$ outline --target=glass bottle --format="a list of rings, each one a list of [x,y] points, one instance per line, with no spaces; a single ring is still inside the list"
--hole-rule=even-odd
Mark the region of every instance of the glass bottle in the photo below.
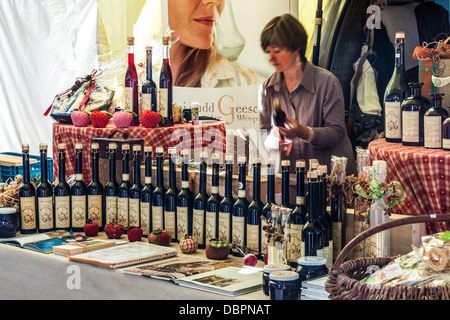
[[[58,182],[54,189],[55,215],[55,230],[70,230],[70,187],[66,180],[66,172],[65,168],[66,154],[66,146],[63,142],[58,145],[58,152],[59,166],[58,171],[59,177]]]
[[[98,223],[100,229],[103,229],[103,223],[105,220],[103,206],[103,192],[104,194],[103,186],[99,180],[99,143],[92,143],[91,149],[92,163],[92,179],[88,187],[88,214],[87,212],[88,218],[94,222]]]
[[[267,197],[265,205],[263,207],[261,214],[264,218],[261,222],[262,229],[267,223],[267,221],[272,219],[272,205],[276,205],[275,200],[275,158],[268,158],[267,163]],[[268,243],[266,237],[262,237],[261,248],[261,252],[264,256],[264,254],[268,253]]]
[[[133,145],[133,160],[134,166],[133,183],[129,190],[129,226],[140,227],[141,219],[140,207],[141,191],[143,187],[141,183],[141,175],[140,171],[141,163],[141,145]]]
[[[186,236],[192,236],[193,212],[193,202],[194,198],[190,188],[188,167],[190,162],[190,149],[184,149],[181,151],[182,157],[182,187],[181,191],[177,194],[176,214],[177,222],[177,236],[178,242]]]
[[[401,104],[404,99],[410,95],[409,88],[407,85],[408,81],[404,63],[405,32],[400,31],[395,34],[395,65],[394,70],[385,90],[384,97],[385,134],[386,141],[398,143],[402,142]]]
[[[448,151],[450,151],[450,117],[449,117],[443,122],[442,129],[442,144],[443,150]]]
[[[325,190],[323,185],[327,182],[323,180],[324,175],[323,174],[323,170],[327,170],[323,166],[319,165],[317,170],[318,176],[318,194],[317,198],[318,202],[317,205],[318,209],[317,220],[320,226],[321,230],[322,237],[323,257],[328,260],[330,257],[330,249],[332,250],[329,245],[329,234],[330,236],[328,222],[326,219],[326,209],[323,204]]]
[[[47,167],[47,151],[48,147],[47,144],[42,143],[40,146],[41,174],[41,180],[39,184],[36,189],[37,199],[38,223],[38,232],[41,233],[48,232],[54,230],[54,218],[53,195],[53,188],[51,184],[48,180]]]
[[[117,199],[119,191],[118,190],[119,186],[116,180],[116,159],[117,143],[109,143],[108,147],[109,167],[109,179],[105,186],[105,203],[106,215],[105,224],[117,223],[118,219],[118,208]]]
[[[424,115],[430,107],[430,101],[421,95],[421,89],[424,83],[414,83],[408,83],[411,91],[411,96],[404,99],[401,105],[402,107],[402,144],[406,146],[424,146]]]
[[[219,211],[219,205],[223,198],[219,194],[219,166],[221,158],[220,154],[215,153],[212,157],[212,182],[211,195],[208,200],[206,206],[206,226],[205,230],[206,234],[206,241],[209,242],[212,238],[218,239],[218,227],[219,217],[218,219]]]
[[[346,177],[346,172],[347,158],[333,156],[331,160],[331,170],[330,197],[330,202],[331,216],[333,223],[333,262],[345,246],[347,241],[346,236],[346,226],[347,198],[344,189],[344,185]]]
[[[152,222],[151,220],[152,230],[162,229],[163,231],[164,227],[164,199],[166,192],[164,185],[163,176],[163,163],[164,149],[161,147],[156,147],[156,163],[157,183],[152,195]]]
[[[445,93],[430,93],[431,101],[431,108],[425,113],[424,120],[424,147],[432,149],[442,149],[443,133],[443,125],[444,121],[448,118],[448,111],[442,107],[442,100]]]
[[[75,178],[76,180],[75,184],[71,188],[71,230],[74,232],[80,232],[84,231],[84,226],[86,222],[87,216],[87,187],[83,180],[82,165],[82,150],[83,146],[81,143],[77,143],[75,147],[76,149],[76,174]]]
[[[241,156],[237,158],[238,164],[238,198],[234,204],[232,210],[232,240],[233,244],[240,246],[246,246],[246,224],[247,212],[249,203],[246,197],[246,188],[247,166],[247,160],[245,156]],[[233,251],[232,254],[236,256],[240,256],[239,252]]]
[[[22,144],[23,170],[23,182],[19,188],[19,199],[20,213],[21,219],[20,228],[21,234],[32,234],[37,232],[37,222],[36,199],[36,191],[35,186],[31,182],[30,177],[29,144]]]
[[[164,210],[164,229],[170,233],[172,237],[172,242],[177,242],[177,227],[176,208],[176,204],[177,196],[179,192],[176,185],[176,165],[177,157],[176,148],[168,148],[169,158],[169,187],[165,194],[164,201],[165,205]]]
[[[137,115],[139,115],[139,109],[138,86],[138,78],[134,60],[134,37],[127,37],[128,45],[128,64],[125,76],[125,109],[133,111]],[[139,117],[133,117],[132,126],[139,126]]]
[[[159,105],[158,112],[162,114],[165,122],[165,126],[172,126],[173,124],[172,95],[173,87],[173,82],[169,56],[169,36],[163,36],[163,58],[162,67],[160,72],[159,95]]]
[[[118,196],[117,200],[118,210],[118,223],[124,226],[125,232],[129,226],[129,196],[131,184],[130,181],[129,168],[130,148],[130,144],[122,144],[122,181],[118,189]]]
[[[153,68],[152,59],[152,46],[146,46],[146,78],[142,85],[142,104],[140,116],[140,120],[142,113],[146,110],[151,110],[157,112],[157,88],[156,84],[153,80],[152,73],[152,66]]]
[[[310,199],[309,202],[307,216],[307,222],[304,224],[302,232],[302,246],[301,250],[302,256],[323,256],[322,249],[323,251],[322,243],[321,238],[322,240],[321,229],[319,224],[317,221],[318,211],[319,213],[318,206],[319,203],[318,198],[318,174],[317,170],[307,170],[308,187],[308,191]]]
[[[148,237],[152,230],[151,225],[151,201],[154,188],[152,182],[152,147],[144,147],[145,176],[144,186],[141,191],[141,199],[140,204],[141,220],[140,224],[143,231],[143,236]]]
[[[202,152],[200,156],[200,167],[199,188],[199,192],[196,196],[194,200],[193,209],[193,228],[192,235],[197,238],[199,248],[204,249],[206,244],[205,237],[206,204],[209,197],[206,191],[206,183],[208,154],[206,152]]]
[[[218,239],[227,243],[231,243],[232,223],[232,209],[235,201],[232,195],[232,176],[233,170],[234,154],[226,154],[225,157],[225,193],[223,198],[219,205],[219,222]]]
[[[261,215],[263,207],[261,200],[261,160],[258,158],[254,158],[252,166],[253,166],[253,197],[251,202],[248,207],[247,214],[247,246],[251,249],[257,252],[261,252],[261,240],[262,232],[261,219]]]
[[[323,164],[319,165],[319,169],[321,169],[322,175],[322,191],[321,195],[322,197],[320,201],[322,209],[322,216],[327,226],[328,238],[328,256],[324,258],[328,261],[326,263],[327,267],[331,267],[333,263],[333,222],[330,214],[327,210],[328,205],[327,201],[328,197],[328,181],[327,177],[328,167]]]

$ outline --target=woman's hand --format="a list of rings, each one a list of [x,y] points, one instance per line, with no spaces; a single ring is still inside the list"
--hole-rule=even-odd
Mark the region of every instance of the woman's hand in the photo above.
[[[278,128],[280,133],[281,134],[288,139],[299,138],[306,140],[309,136],[309,128],[300,124],[294,119],[290,118],[286,118],[285,125],[287,126],[283,127],[279,126]]]

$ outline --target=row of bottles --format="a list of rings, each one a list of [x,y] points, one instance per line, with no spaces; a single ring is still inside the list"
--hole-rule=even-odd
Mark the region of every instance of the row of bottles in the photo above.
[[[165,126],[169,126],[173,125],[172,96],[173,86],[169,55],[169,37],[164,35],[162,39],[163,49],[163,56],[162,67],[160,72],[159,89],[152,78],[152,46],[146,46],[146,78],[141,87],[142,99],[141,108],[139,108],[139,87],[138,78],[134,58],[134,37],[128,37],[128,64],[125,76],[125,109],[133,111],[139,117],[134,117],[132,124],[134,127],[139,125],[142,113],[146,110],[150,110],[158,112],[164,117]]]
[[[397,32],[395,42],[395,65],[393,74],[386,88],[384,99],[385,125],[385,134],[387,142],[401,143],[406,146],[423,146],[430,149],[439,149],[450,150],[450,120],[448,112],[442,105],[442,101],[443,93],[429,93],[430,99],[422,96],[422,90],[423,83],[409,82],[404,63],[404,54],[405,34],[402,32]]]

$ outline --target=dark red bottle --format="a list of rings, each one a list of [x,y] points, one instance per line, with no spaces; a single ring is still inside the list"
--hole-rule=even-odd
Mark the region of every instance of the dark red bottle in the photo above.
[[[139,115],[138,85],[138,78],[136,69],[134,61],[134,37],[128,37],[128,64],[125,77],[125,109],[133,111],[137,115]],[[133,117],[132,126],[139,126],[139,117]]]

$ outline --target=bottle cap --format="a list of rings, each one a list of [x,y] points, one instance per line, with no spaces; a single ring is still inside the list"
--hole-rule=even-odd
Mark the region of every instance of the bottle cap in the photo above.
[[[58,149],[63,150],[61,149],[65,150],[66,148],[66,144],[64,143],[59,143],[58,145]]]
[[[25,151],[29,151],[29,145],[27,144],[23,144],[22,146],[22,150]]]
[[[163,45],[168,45],[169,43],[169,36],[164,36],[163,35],[162,40]]]
[[[109,143],[109,149],[115,149],[113,150],[117,149],[117,144],[115,143]]]
[[[158,153],[164,153],[164,148],[162,147],[157,147],[156,149],[156,153],[160,154]]]
[[[245,164],[246,162],[246,158],[245,156],[242,156],[238,157],[238,163],[241,164]]]
[[[259,158],[253,158],[252,163],[255,164],[261,164],[261,159]]]
[[[99,144],[97,143],[92,143],[91,148],[91,149],[95,150],[93,149],[98,150],[99,148]]]
[[[226,154],[225,156],[225,160],[228,164],[229,163],[233,164],[234,160],[234,155],[232,154]]]
[[[301,159],[299,160],[297,160],[296,163],[296,167],[299,168],[305,168],[306,166],[306,161]]]
[[[125,152],[130,150],[130,145],[128,144],[123,144],[122,147],[122,151]]]
[[[402,31],[398,31],[397,33],[396,31],[395,38],[400,39],[404,39],[405,37],[405,33]]]
[[[290,266],[282,264],[267,264],[269,265],[264,265],[263,270],[266,273],[270,273],[278,271],[287,271],[291,270]]]
[[[134,37],[133,36],[129,36],[128,38],[127,36],[127,41],[129,45],[133,45],[134,43]]]
[[[152,50],[152,46],[148,46],[150,45],[146,46],[145,50],[148,50],[146,51],[151,50]]]
[[[316,159],[310,159],[309,162],[309,169],[317,169],[318,165],[319,165],[319,161]]]
[[[299,279],[299,275],[297,272],[293,271],[276,271],[269,274],[269,278],[270,280],[279,281],[291,281]]]
[[[133,145],[133,151],[141,151],[141,147],[138,143],[137,145]]]
[[[40,146],[40,150],[47,150],[48,149],[48,145],[45,143],[41,143]]]
[[[307,178],[314,179],[316,179],[318,175],[318,174],[317,170],[309,170],[307,173]]]
[[[221,153],[215,152],[212,157],[213,161],[215,162],[219,162],[221,159],[222,155],[220,154]]]
[[[152,147],[148,146],[147,146],[145,147],[144,148],[144,152],[148,153],[152,152]]]
[[[168,148],[168,153],[169,155],[173,155],[177,153],[176,150],[177,149],[173,147],[169,147],[171,148]]]
[[[281,166],[286,167],[286,166],[290,166],[290,161],[288,160],[282,160],[281,165]]]
[[[322,175],[327,174],[328,169],[327,165],[321,164],[323,165],[319,165],[319,168],[322,168]]]
[[[82,149],[83,148],[83,144],[81,143],[76,143],[75,148],[76,149]]]
[[[297,262],[299,265],[306,266],[316,266],[325,265],[327,261],[325,258],[316,256],[302,256],[304,257],[300,257]]]

